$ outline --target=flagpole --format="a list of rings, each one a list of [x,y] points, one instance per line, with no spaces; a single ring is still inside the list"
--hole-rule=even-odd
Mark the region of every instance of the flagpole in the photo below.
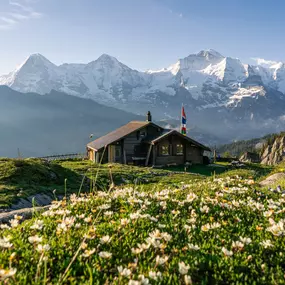
[[[182,112],[183,108],[183,104],[182,102],[181,112],[180,125],[180,133],[182,133],[182,126],[183,128],[182,121]]]

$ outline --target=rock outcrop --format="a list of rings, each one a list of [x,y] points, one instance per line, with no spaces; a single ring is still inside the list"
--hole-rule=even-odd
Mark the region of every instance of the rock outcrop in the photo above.
[[[260,163],[260,159],[259,154],[250,152],[245,152],[240,158],[239,160],[242,162]]]
[[[15,214],[16,215],[22,216],[23,220],[25,220],[31,218],[35,213],[42,212],[46,210],[51,206],[49,205],[50,206],[38,207],[30,208],[26,208],[8,212],[0,213],[0,224],[9,223],[10,220],[14,218]]]
[[[263,152],[261,158],[261,164],[271,165],[275,165],[283,161],[285,161],[285,137],[283,136],[281,137],[277,137],[272,145],[268,145]]]

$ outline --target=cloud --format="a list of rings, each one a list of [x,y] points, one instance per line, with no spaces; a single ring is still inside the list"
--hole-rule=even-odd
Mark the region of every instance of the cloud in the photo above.
[[[265,66],[263,67],[268,67],[278,64],[278,62],[269,60],[267,60],[260,58],[250,58],[253,60],[258,64],[256,65]]]
[[[181,13],[177,13],[172,10],[173,9],[168,9],[168,11],[169,13],[174,15],[180,18],[183,18],[183,14]]]
[[[24,21],[42,18],[43,14],[35,10],[33,6],[38,1],[36,0],[19,0],[15,1],[13,0],[9,0],[8,4],[9,4],[8,8],[6,12],[1,12],[0,15],[0,30],[11,30]]]

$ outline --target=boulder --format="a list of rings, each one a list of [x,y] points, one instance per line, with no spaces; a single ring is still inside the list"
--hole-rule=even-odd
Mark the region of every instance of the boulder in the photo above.
[[[273,184],[282,179],[285,179],[285,173],[277,173],[275,174],[274,174],[266,178],[266,179],[259,183],[260,185],[260,186],[264,187],[273,185]]]

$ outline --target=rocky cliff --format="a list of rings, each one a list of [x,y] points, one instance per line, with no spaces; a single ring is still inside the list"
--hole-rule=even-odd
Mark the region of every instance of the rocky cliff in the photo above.
[[[261,157],[261,162],[262,164],[271,165],[275,165],[283,161],[285,161],[285,136],[280,136],[282,137],[278,137],[274,140],[273,144],[267,146],[264,150]]]

